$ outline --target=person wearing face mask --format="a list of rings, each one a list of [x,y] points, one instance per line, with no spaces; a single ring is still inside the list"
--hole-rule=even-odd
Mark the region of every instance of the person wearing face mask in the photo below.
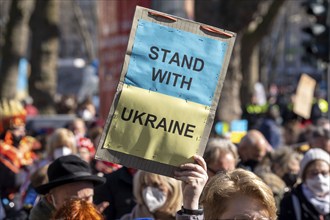
[[[64,128],[60,128],[55,130],[55,131],[50,138],[49,144],[47,147],[47,152],[48,158],[51,162],[52,161],[62,156],[64,156],[77,153],[77,148],[74,135],[70,130]]]
[[[95,106],[94,106],[90,97],[88,97],[82,102],[78,108],[78,112],[77,115],[85,121],[91,121],[95,118],[96,114],[96,111]]]
[[[143,171],[139,171],[134,175],[133,186],[133,191],[136,201],[136,205],[133,209],[131,213],[125,215],[119,220],[132,220],[138,218],[149,218],[163,220],[174,220],[177,210],[181,209],[182,201],[182,197],[181,186],[180,181],[174,179],[169,177],[163,176],[156,174]]]
[[[242,168],[253,172],[254,170],[257,166],[264,158],[268,152],[272,151],[272,148],[261,132],[260,132],[256,130],[251,130],[247,132],[247,133],[242,139],[238,147],[238,153],[241,160],[238,165],[239,168]]]
[[[293,189],[281,202],[281,206],[279,220],[293,219],[302,220],[330,220],[330,155],[322,149],[315,148],[308,151],[304,156],[300,164],[300,170],[299,175],[303,182]]]
[[[271,171],[275,173],[278,176],[284,181],[286,185],[288,190],[291,190],[294,185],[296,184],[300,167],[299,163],[302,158],[302,155],[288,147],[282,147],[278,149],[277,149],[271,153],[270,157],[271,163]]]

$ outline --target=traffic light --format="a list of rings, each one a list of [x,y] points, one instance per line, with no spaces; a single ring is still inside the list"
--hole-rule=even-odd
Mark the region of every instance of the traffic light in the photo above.
[[[328,8],[328,0],[309,0],[302,5],[306,8],[307,15],[308,13],[311,18],[312,22],[301,30],[309,35],[309,39],[303,42],[302,44],[305,49],[306,55],[309,57],[322,60],[322,61],[329,62],[329,24],[327,24]]]

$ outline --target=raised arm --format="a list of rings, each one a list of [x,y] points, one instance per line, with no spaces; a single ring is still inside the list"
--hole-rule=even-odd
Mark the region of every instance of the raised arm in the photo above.
[[[175,178],[182,181],[183,199],[183,208],[187,210],[199,210],[199,199],[206,183],[208,179],[207,171],[207,167],[204,160],[201,156],[195,155],[194,159],[196,163],[189,163],[181,165],[179,170],[175,172]]]

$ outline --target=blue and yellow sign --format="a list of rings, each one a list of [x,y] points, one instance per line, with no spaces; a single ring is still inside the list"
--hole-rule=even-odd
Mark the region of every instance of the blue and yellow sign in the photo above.
[[[219,98],[219,88],[222,84],[223,78],[220,74],[225,74],[233,44],[233,40],[221,40],[221,38],[210,37],[205,34],[198,34],[163,24],[152,22],[150,17],[135,19],[136,28],[130,39],[134,41],[132,48],[128,48],[126,59],[128,67],[122,71],[123,77],[119,89],[117,101],[110,115],[111,119],[101,142],[103,148],[140,158],[172,166],[178,166],[183,163],[191,161],[193,155],[201,153],[201,146],[206,143],[213,120],[217,102]]]

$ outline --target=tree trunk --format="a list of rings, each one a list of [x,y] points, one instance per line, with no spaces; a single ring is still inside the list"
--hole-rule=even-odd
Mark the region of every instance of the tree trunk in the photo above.
[[[0,98],[4,98],[13,99],[16,97],[16,93],[18,73],[18,66],[20,58],[26,55],[26,51],[29,37],[29,28],[28,24],[34,5],[34,0],[25,1],[27,0],[13,0],[10,9],[9,20],[7,24],[4,45],[2,49],[2,62],[0,72]]]
[[[272,4],[270,5],[266,14],[258,16],[263,18],[261,18],[261,22],[255,21],[257,20],[252,21],[254,28],[248,28],[243,32],[241,54],[241,59],[242,63],[241,64],[243,76],[242,84],[241,89],[241,99],[243,106],[249,103],[251,99],[253,92],[254,85],[258,80],[258,72],[255,71],[255,67],[251,66],[252,64],[253,53],[255,52],[255,48],[262,39],[268,32],[271,27],[274,20],[279,10],[285,1],[286,0],[273,0]],[[264,2],[267,4],[270,2]]]
[[[223,85],[221,96],[218,107],[217,112],[217,119],[222,121],[229,122],[233,120],[240,119],[242,112],[241,108],[240,95],[239,90],[240,92],[241,83],[242,79],[240,53],[241,47],[241,43],[240,36],[238,35],[235,43],[231,57],[231,60],[229,64],[227,73],[226,78]]]
[[[241,61],[241,33],[251,20],[254,13],[259,2],[259,0],[232,0],[228,1],[224,0],[219,0],[207,1],[207,5],[204,0],[195,0],[196,19],[197,21],[236,32],[237,36],[229,64],[227,73],[222,90],[217,112],[217,119],[223,121],[229,122],[240,118],[242,113],[240,98],[240,90],[242,78]]]
[[[31,96],[34,100],[34,104],[42,114],[55,114],[54,96],[56,92],[57,78],[56,76],[57,72],[58,44],[59,30],[58,26],[59,22],[59,1],[55,0],[37,0],[35,10],[32,16],[30,25],[32,32],[31,61],[31,75],[29,81],[29,91]]]
[[[250,79],[251,69],[250,67],[252,54],[255,47],[265,35],[271,26],[272,21],[277,13],[280,7],[285,0],[275,0],[271,1],[251,0],[195,0],[196,20],[201,22],[233,31],[237,33],[237,36],[227,74],[220,99],[218,109],[218,119],[224,121],[229,121],[241,118],[241,98],[244,104],[251,90],[251,87],[245,88],[250,85],[249,81],[254,81],[256,77]],[[260,4],[271,4],[269,10],[263,15],[260,8]],[[251,31],[248,28],[251,22],[256,22],[256,28]],[[259,14],[263,21],[259,23],[255,21],[255,15]],[[242,83],[245,85],[241,88]]]

